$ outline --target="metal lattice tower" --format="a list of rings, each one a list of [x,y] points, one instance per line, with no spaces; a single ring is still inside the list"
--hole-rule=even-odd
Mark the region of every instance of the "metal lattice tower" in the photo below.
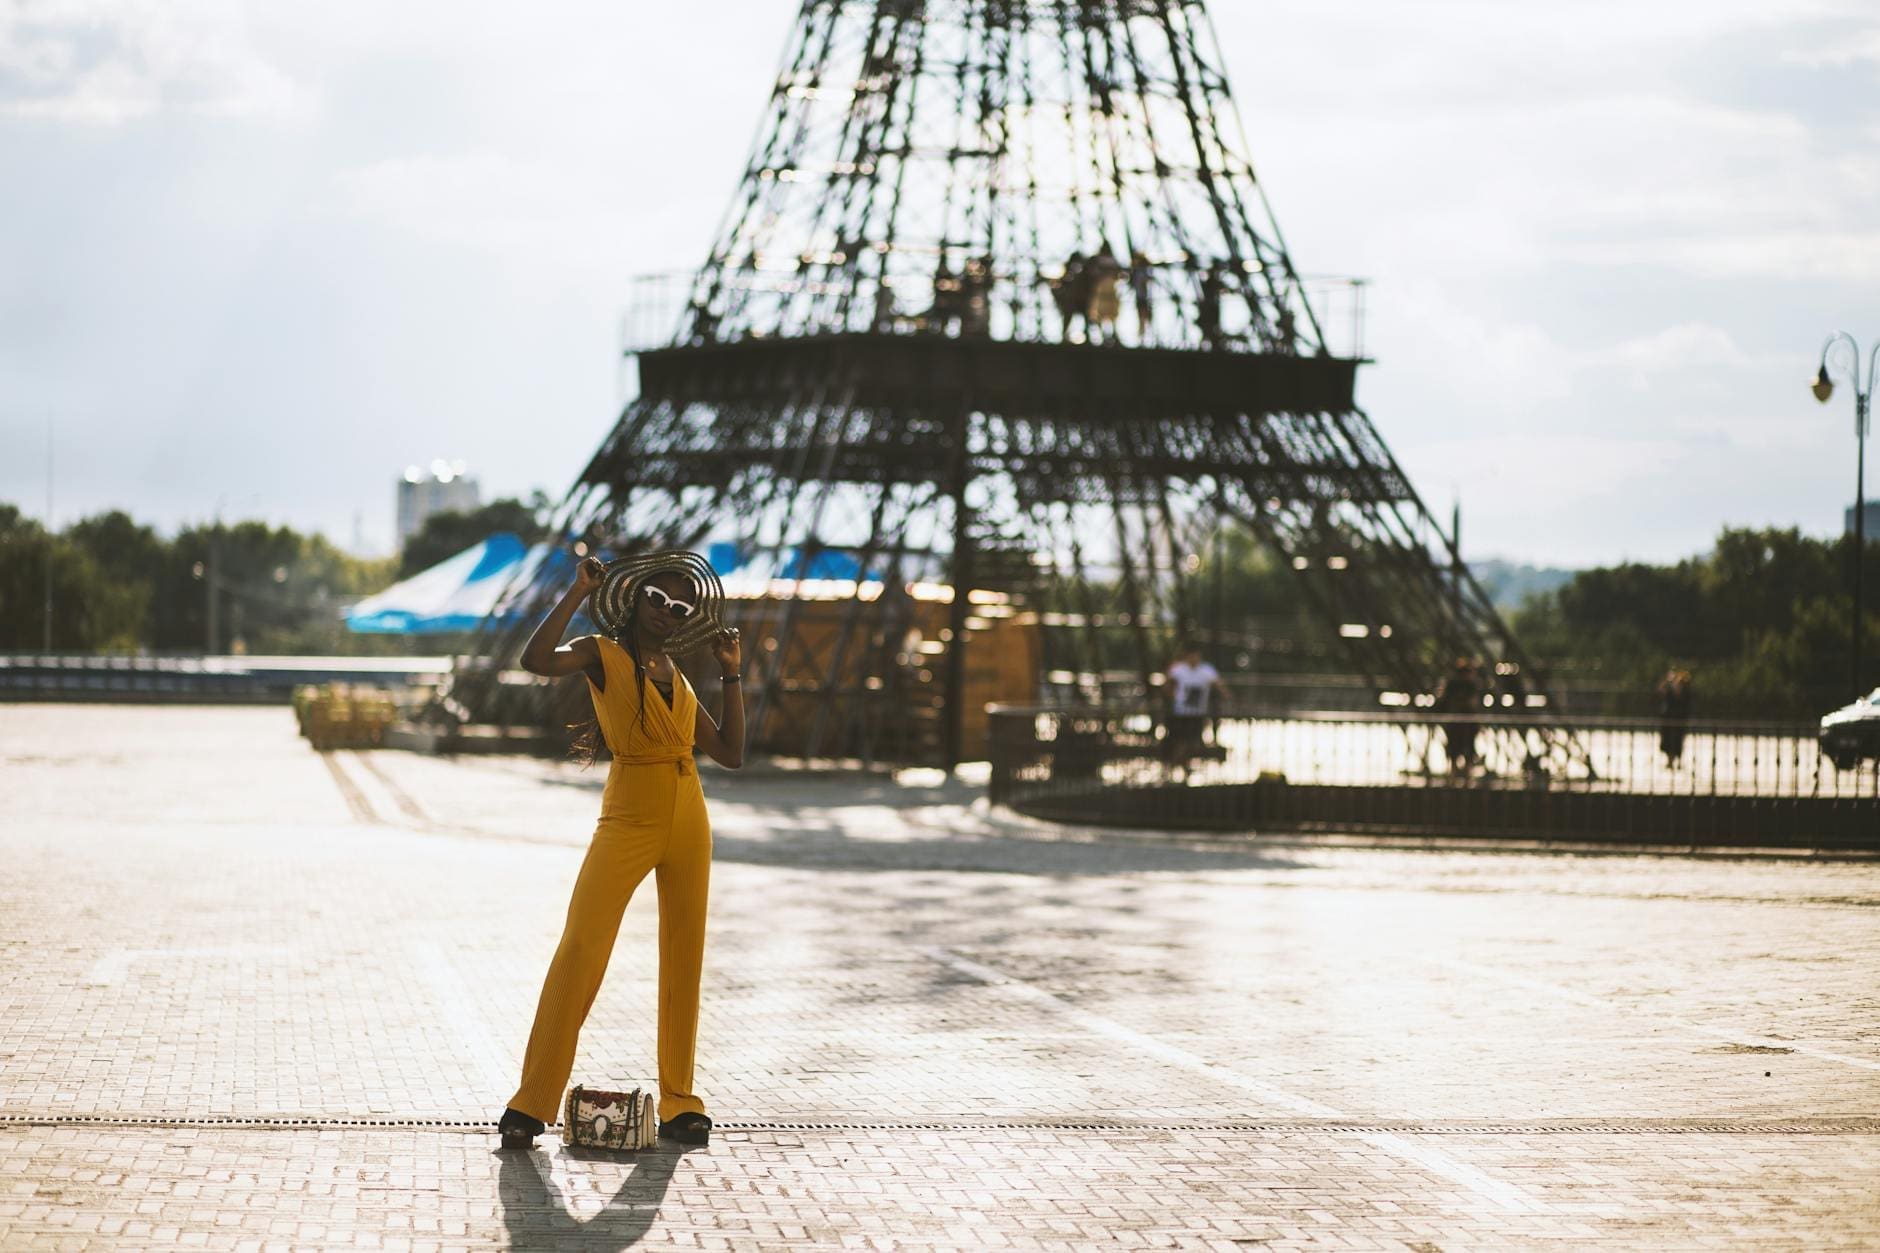
[[[579,477],[560,522],[602,550],[734,541],[759,569],[789,579],[831,560],[856,572],[838,623],[809,640],[786,603],[750,709],[754,736],[796,743],[804,754],[960,761],[961,702],[975,591],[1080,609],[1046,634],[1046,667],[1096,676],[1121,651],[1145,680],[1198,617],[1191,558],[1224,518],[1249,527],[1295,568],[1355,667],[1379,690],[1423,691],[1440,661],[1462,654],[1503,661],[1502,692],[1531,693],[1533,672],[1353,397],[1361,344],[1335,343],[1322,293],[1299,276],[1250,164],[1211,25],[1202,0],[804,0],[751,157],[708,260],[686,286],[670,340],[639,354],[640,393]],[[919,684],[902,649],[912,603],[903,589],[922,579],[952,587],[944,657],[926,656]],[[790,715],[772,698],[786,682],[815,698]],[[485,637],[489,655],[513,651],[527,625]]]

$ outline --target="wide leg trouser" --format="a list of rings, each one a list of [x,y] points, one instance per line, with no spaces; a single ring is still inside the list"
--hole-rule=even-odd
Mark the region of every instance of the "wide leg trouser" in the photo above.
[[[659,905],[658,1046],[659,1117],[664,1121],[685,1112],[704,1112],[704,1103],[692,1092],[711,852],[711,832],[693,763],[689,760],[637,765],[616,762],[610,773],[601,818],[576,882],[562,937],[547,974],[524,1059],[522,1081],[509,1106],[553,1124],[572,1071],[578,1036],[600,987],[627,902],[648,871],[655,871]]]

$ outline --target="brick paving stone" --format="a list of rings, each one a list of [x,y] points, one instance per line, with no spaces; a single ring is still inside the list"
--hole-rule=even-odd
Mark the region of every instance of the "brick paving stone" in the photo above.
[[[1061,829],[990,811],[956,782],[707,772],[718,846],[698,1077],[721,1131],[707,1152],[640,1154],[497,1154],[480,1127],[512,1088],[527,1024],[598,800],[600,775],[552,762],[309,751],[282,710],[8,706],[0,721],[0,1247],[1086,1248],[1880,1247],[1879,865],[1856,862],[1433,852]],[[576,1077],[624,1084],[651,1080],[654,914],[650,883],[632,907],[582,1045]]]

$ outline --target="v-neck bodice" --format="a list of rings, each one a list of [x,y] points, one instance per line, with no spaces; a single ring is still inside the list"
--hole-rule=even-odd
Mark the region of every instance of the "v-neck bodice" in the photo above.
[[[682,672],[674,666],[671,701],[661,699],[649,673],[637,672],[632,658],[620,644],[605,636],[595,636],[607,681],[604,691],[589,680],[590,695],[609,750],[618,761],[669,761],[690,756],[693,747],[697,705],[696,696]]]

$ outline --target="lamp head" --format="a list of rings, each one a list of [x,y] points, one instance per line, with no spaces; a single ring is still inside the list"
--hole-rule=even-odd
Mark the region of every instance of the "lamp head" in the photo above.
[[[1833,392],[1833,384],[1828,375],[1824,361],[1820,366],[1816,377],[1811,386],[1812,393],[1819,402],[1826,403],[1830,398]]]

